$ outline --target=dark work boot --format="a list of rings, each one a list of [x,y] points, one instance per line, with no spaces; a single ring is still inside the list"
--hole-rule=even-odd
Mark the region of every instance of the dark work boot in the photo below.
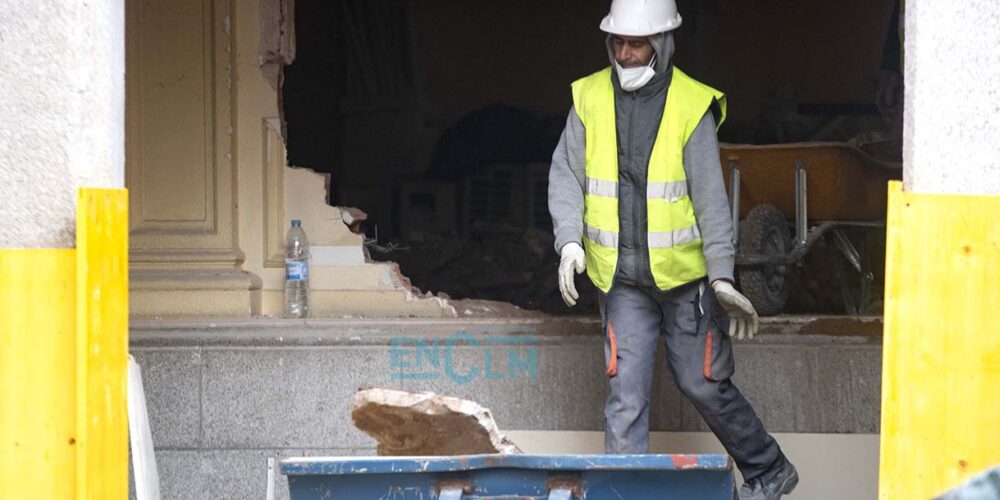
[[[796,469],[785,457],[781,457],[779,466],[775,467],[743,484],[738,493],[739,500],[778,500],[784,495],[791,493],[798,483],[799,477]]]

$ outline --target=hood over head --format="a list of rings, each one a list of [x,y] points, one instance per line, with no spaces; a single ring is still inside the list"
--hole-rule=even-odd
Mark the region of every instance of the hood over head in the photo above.
[[[658,76],[666,71],[670,66],[670,62],[675,50],[673,32],[664,32],[647,37],[656,54],[656,61],[654,65],[654,70]],[[615,67],[615,60],[612,39],[614,35],[609,34],[606,38],[606,48],[611,66]]]

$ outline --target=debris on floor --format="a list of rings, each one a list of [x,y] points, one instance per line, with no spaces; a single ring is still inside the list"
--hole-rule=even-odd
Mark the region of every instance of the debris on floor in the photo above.
[[[417,288],[434,293],[443,293],[452,299],[478,299],[511,303],[522,309],[541,311],[550,314],[595,314],[597,310],[597,292],[586,275],[577,275],[576,283],[580,298],[576,307],[568,309],[563,302],[558,289],[557,272],[560,259],[553,246],[553,235],[546,231],[493,225],[489,227],[480,227],[471,238],[448,237],[426,234],[418,241],[407,241],[395,251],[382,253],[377,249],[371,249],[374,260],[391,260],[399,263],[402,272]]]
[[[378,442],[377,451],[380,456],[443,456],[477,454],[518,454],[522,451],[500,432],[492,416],[490,410],[472,401],[426,392],[413,393],[405,391],[381,388],[359,390],[356,394],[352,415],[353,424],[359,429],[375,438]]]
[[[393,240],[382,246],[368,241],[367,250],[373,260],[398,263],[400,272],[417,294],[430,293],[452,301],[458,317],[530,316],[537,312],[553,315],[596,315],[598,311],[598,292],[586,274],[577,275],[575,281],[579,297],[577,305],[571,309],[563,303],[558,287],[557,272],[559,261],[551,231],[500,224],[476,223],[468,237],[421,233],[409,240]],[[866,239],[859,231],[844,229],[845,233],[866,259],[871,258],[870,294],[857,311],[848,310],[848,306],[863,300],[859,278],[842,255],[822,239],[794,266],[788,269],[790,292],[784,314],[877,314],[881,313],[882,261],[884,238],[874,237]],[[493,306],[501,303],[508,306],[495,311]]]

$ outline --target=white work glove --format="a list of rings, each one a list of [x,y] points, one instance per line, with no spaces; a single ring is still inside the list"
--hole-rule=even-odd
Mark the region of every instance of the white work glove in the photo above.
[[[730,336],[740,339],[747,337],[752,340],[759,328],[759,318],[751,302],[742,294],[735,289],[727,280],[717,280],[712,283],[718,302],[728,314],[730,318],[729,332]]]
[[[567,306],[572,307],[576,305],[576,301],[579,297],[578,293],[575,286],[574,275],[585,272],[586,266],[584,249],[577,242],[572,242],[563,246],[560,252],[561,258],[558,274],[559,288],[563,299]]]

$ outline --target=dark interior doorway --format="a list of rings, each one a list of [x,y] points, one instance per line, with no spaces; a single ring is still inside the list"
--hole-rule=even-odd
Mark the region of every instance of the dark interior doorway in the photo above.
[[[579,0],[484,2],[401,0],[296,0],[297,57],[286,69],[282,98],[287,134],[289,164],[331,174],[330,204],[359,207],[370,215],[365,227],[372,259],[397,261],[416,287],[453,297],[500,300],[553,313],[594,312],[596,300],[585,278],[584,304],[569,311],[559,299],[555,273],[557,262],[546,203],[548,163],[570,107],[569,82],[609,64],[598,24],[608,8],[608,0]],[[847,0],[833,4],[819,0],[800,2],[727,2],[720,0],[679,0],[685,23],[676,34],[675,62],[689,74],[728,93],[730,118],[720,132],[722,142],[765,144],[802,141],[844,141],[885,128],[874,103],[894,1]],[[825,292],[832,277],[823,270],[826,253],[816,253],[799,266],[789,312],[843,312],[839,292]]]

